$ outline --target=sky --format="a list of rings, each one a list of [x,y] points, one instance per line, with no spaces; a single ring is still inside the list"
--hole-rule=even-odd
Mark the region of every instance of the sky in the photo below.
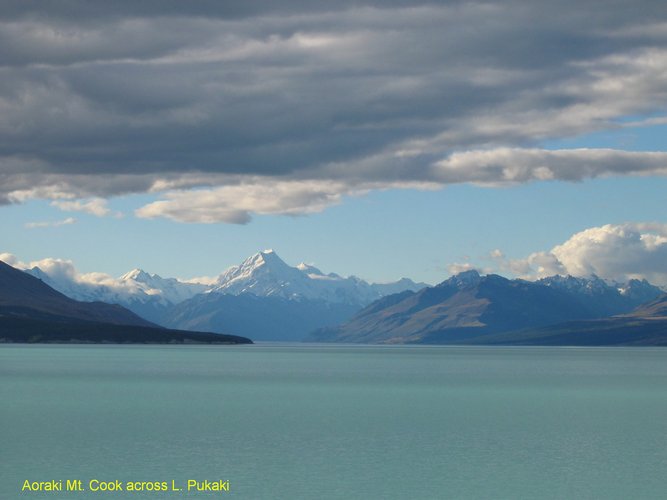
[[[464,2],[372,1],[306,2],[302,0],[225,2],[201,1],[32,2],[0,0],[0,259],[27,266],[54,259],[70,262],[81,273],[101,272],[117,276],[137,267],[168,277],[213,276],[258,251],[271,247],[289,264],[308,262],[325,270],[382,282],[407,277],[432,284],[469,268],[531,279],[552,274],[597,275],[613,281],[639,277],[667,286],[667,5],[661,1]]]

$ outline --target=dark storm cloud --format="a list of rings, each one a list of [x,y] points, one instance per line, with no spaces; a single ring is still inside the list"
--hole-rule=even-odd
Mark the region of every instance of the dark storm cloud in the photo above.
[[[667,102],[667,9],[662,2],[335,2],[94,2],[73,0],[60,2],[0,1],[0,201],[18,201],[32,197],[82,197],[200,187],[221,188],[227,198],[207,197],[208,208],[220,208],[220,220],[247,221],[252,205],[233,206],[244,192],[272,192],[286,203],[259,207],[257,213],[306,213],[337,201],[341,195],[417,183],[430,186],[458,182],[498,183],[617,174],[662,173],[661,161],[606,153],[611,170],[597,157],[590,160],[596,167],[578,170],[573,159],[538,153],[534,148],[541,140],[619,126],[616,120],[624,115],[665,112],[655,104]],[[170,196],[161,207],[175,218],[173,207],[187,192]],[[484,152],[495,155],[493,162],[473,162]],[[506,173],[517,161],[523,174]],[[161,215],[154,205],[148,216]],[[191,214],[180,219],[198,220]]]

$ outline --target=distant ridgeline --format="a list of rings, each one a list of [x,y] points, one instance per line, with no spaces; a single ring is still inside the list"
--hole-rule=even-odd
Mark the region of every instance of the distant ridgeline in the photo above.
[[[418,290],[428,285],[405,279],[387,284],[371,284],[354,276],[345,278],[333,273],[325,274],[315,267],[302,263],[295,267],[288,266],[272,249],[253,255],[239,265],[229,268],[209,284],[185,282],[172,278],[165,278],[136,269],[127,273],[114,283],[94,284],[76,281],[62,274],[53,277],[37,267],[26,271],[66,295],[77,300],[119,304],[154,323],[170,328],[228,333],[245,336],[257,340],[282,340],[299,341],[312,331],[321,327],[338,325],[372,302],[386,295],[407,290]]]
[[[0,342],[43,343],[203,343],[229,344],[252,343],[249,339],[231,335],[171,330],[160,327],[141,318],[132,312],[118,305],[99,302],[79,302],[65,296],[39,280],[0,261]]]
[[[480,276],[476,271],[468,271],[452,277],[438,285],[415,292],[408,291],[386,297],[366,307],[343,325],[317,330],[309,336],[310,341],[406,344],[565,345],[667,345],[667,294],[645,281],[633,280],[619,286],[612,286],[596,277],[590,279],[556,276],[533,282],[507,279],[497,275]]]
[[[480,276],[475,270],[461,273],[433,287],[406,279],[391,284],[371,284],[353,276],[345,278],[333,273],[325,274],[311,265],[289,266],[272,250],[256,254],[207,283],[184,282],[173,278],[165,278],[136,269],[112,283],[92,284],[61,277],[55,278],[37,268],[25,271],[74,299],[118,304],[165,328],[233,334],[258,340],[409,344],[598,345],[667,345],[667,336],[664,291],[642,279],[620,284],[610,284],[596,277],[586,278],[554,276],[534,282],[507,279],[497,275]]]

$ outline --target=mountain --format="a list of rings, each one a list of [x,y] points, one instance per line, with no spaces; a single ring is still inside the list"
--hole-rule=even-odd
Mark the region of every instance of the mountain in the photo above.
[[[279,324],[292,325],[290,339],[294,336],[294,331],[301,331],[292,315],[304,319],[303,325],[316,327],[318,323],[305,318],[321,316],[320,326],[341,323],[364,306],[387,294],[406,289],[418,290],[428,285],[404,278],[396,283],[372,284],[355,277],[344,278],[334,273],[325,274],[315,267],[306,264],[290,267],[271,249],[249,257],[239,265],[229,268],[208,284],[186,282],[149,273],[137,268],[116,279],[97,274],[92,282],[78,279],[71,273],[46,273],[37,266],[26,271],[69,297],[82,301],[98,301],[121,305],[142,317],[163,326],[189,328],[196,323],[206,330],[229,331],[221,321],[225,318],[235,325],[242,325],[243,317],[233,317],[234,311],[251,312],[255,315],[264,315],[263,307],[276,313],[279,303],[284,305]],[[219,299],[219,306],[230,310],[215,311],[216,319],[206,320],[216,300],[199,296],[209,294],[239,296],[251,294],[257,297],[280,298],[299,303],[294,305],[272,300],[265,302],[246,299]],[[197,321],[196,315],[202,310],[208,311]],[[309,302],[312,313],[307,312]],[[240,328],[246,333],[248,328]]]
[[[279,297],[290,300],[312,300],[330,303],[343,303],[361,307],[370,303],[389,292],[408,289],[417,290],[427,285],[421,283],[417,283],[405,278],[396,283],[384,284],[370,284],[354,276],[345,278],[333,273],[325,274],[315,267],[302,263],[295,267],[288,266],[273,250],[265,250],[250,257],[238,266],[231,267],[219,276],[210,292],[236,295],[251,294],[261,297]]]
[[[577,297],[599,316],[608,316],[630,312],[638,306],[655,298],[663,293],[661,289],[644,280],[631,280],[624,284],[610,284],[594,275],[589,278],[574,277],[569,275],[565,276],[555,276],[539,279],[537,283],[564,291]]]
[[[667,319],[667,294],[664,294],[642,305],[626,316],[631,317],[647,319]]]
[[[647,283],[633,283],[626,287],[613,287],[596,278],[556,277],[535,282],[507,279],[497,275],[480,276],[476,271],[466,271],[450,278],[434,287],[415,292],[409,291],[385,297],[363,309],[348,322],[337,327],[324,328],[312,333],[310,339],[318,341],[374,343],[422,343],[429,344],[458,343],[493,334],[551,325],[570,321],[597,318],[628,312],[637,305],[638,298],[662,293]],[[633,287],[633,293],[621,291]]]
[[[295,267],[288,266],[273,250],[266,250],[250,257],[238,266],[231,267],[219,276],[209,291],[182,302],[171,308],[162,319],[161,324],[174,328],[232,332],[238,335],[251,335],[255,340],[288,341],[303,340],[310,331],[323,327],[336,325],[348,320],[361,308],[379,298],[387,291],[411,289],[419,289],[425,286],[406,279],[390,284],[370,284],[354,276],[345,278],[334,273],[326,274],[313,266],[302,263]]]
[[[407,290],[416,292],[429,286],[427,283],[419,282],[415,282],[407,278],[402,278],[396,282],[384,283],[372,283],[370,286],[379,297],[400,293]]]
[[[208,290],[209,286],[197,283],[188,283],[172,278],[163,278],[156,274],[150,274],[140,269],[135,269],[118,278],[124,289],[134,292],[123,296],[116,295],[105,300],[119,303],[141,316],[159,324],[163,324],[165,315],[173,306]]]
[[[55,290],[37,278],[14,268],[0,261],[0,342],[103,342],[124,343],[149,342],[153,343],[182,342],[227,343],[246,343],[251,341],[239,337],[209,333],[176,331],[158,327],[120,306],[97,302],[80,302],[72,299]]]
[[[163,278],[155,274],[150,274],[137,268],[116,279],[106,279],[95,282],[78,281],[70,275],[64,274],[48,274],[38,267],[33,267],[25,272],[40,279],[45,283],[69,297],[79,301],[91,302],[95,301],[121,305],[142,317],[155,323],[159,323],[166,310],[173,305],[189,298],[208,289],[206,285],[194,283],[185,283],[173,278]]]
[[[156,274],[150,274],[140,269],[134,269],[120,277],[120,281],[126,283],[132,283],[139,289],[143,290],[146,295],[151,296],[157,296],[166,303],[177,304],[209,289],[207,285],[196,283],[183,282],[174,278],[163,278]]]
[[[76,320],[93,321],[122,325],[156,326],[120,306],[97,302],[84,303],[72,299],[58,292],[40,280],[16,269],[0,261],[0,305],[4,310],[15,309],[22,309],[69,318]]]
[[[659,287],[654,286],[644,279],[642,280],[632,279],[626,283],[618,286],[618,290],[620,294],[628,298],[635,303],[641,305],[653,300],[662,295],[665,295],[665,290]]]

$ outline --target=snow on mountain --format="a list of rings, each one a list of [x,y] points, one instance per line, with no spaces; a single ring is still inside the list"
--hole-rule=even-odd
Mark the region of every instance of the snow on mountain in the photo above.
[[[639,280],[637,279],[631,279],[626,283],[618,286],[619,293],[624,296],[630,297],[640,304],[653,300],[660,294],[665,292],[665,290],[649,283],[646,279]]]
[[[25,271],[66,295],[79,301],[96,301],[119,304],[148,320],[163,325],[169,320],[170,311],[178,306],[180,316],[191,320],[197,314],[227,314],[226,320],[230,320],[233,311],[213,311],[211,307],[237,308],[239,322],[247,321],[248,310],[255,311],[249,314],[265,314],[267,307],[282,311],[286,319],[299,308],[313,310],[345,309],[345,313],[360,309],[383,297],[407,291],[417,292],[428,285],[404,278],[394,283],[372,284],[354,276],[344,277],[334,273],[325,273],[311,264],[302,263],[293,267],[287,264],[271,249],[250,256],[240,264],[229,268],[216,278],[207,278],[205,282],[183,281],[148,273],[140,269],[134,269],[118,278],[101,273],[78,274],[72,262],[56,259],[47,259],[34,263]],[[597,315],[624,313],[660,295],[661,290],[644,280],[632,280],[622,284],[607,282],[597,277],[551,276],[535,283],[568,292]],[[477,288],[483,279],[476,270],[461,272],[438,285],[433,289],[452,288],[463,292]],[[222,295],[244,296],[246,300],[234,301]],[[262,303],[263,298],[269,299],[266,304]],[[252,295],[259,299],[252,302]],[[202,321],[207,318],[195,318]]]
[[[277,256],[273,250],[266,250],[248,258],[238,266],[231,267],[221,274],[211,292],[224,293],[236,295],[243,293],[250,293],[260,296],[268,296],[279,295],[285,298],[296,298],[300,296],[308,295],[307,285],[304,279],[304,274],[297,269],[289,266]]]
[[[272,250],[266,250],[250,257],[238,266],[233,266],[220,275],[210,293],[224,293],[236,295],[244,293],[251,293],[258,296],[279,297],[291,300],[322,300],[326,302],[365,305],[387,294],[408,289],[418,289],[423,287],[405,278],[398,283],[384,284],[372,284],[353,276],[345,278],[334,273],[325,274],[314,266],[302,263],[294,267],[289,266]]]
[[[196,283],[183,282],[174,278],[163,278],[156,274],[151,274],[139,269],[134,269],[121,277],[120,281],[127,283],[135,283],[148,295],[158,295],[173,304],[177,304],[209,289],[207,285]]]
[[[46,271],[37,266],[25,270],[25,272],[39,279],[51,287],[69,297],[75,300],[90,302],[100,300],[97,296],[99,286],[96,284],[77,280],[76,273],[62,272],[64,266],[49,266]]]
[[[598,295],[610,292],[618,288],[608,284],[597,276],[593,275],[590,277],[576,277],[569,275],[556,275],[543,278],[536,282],[548,286],[565,290],[572,292],[589,295]]]
[[[266,250],[250,257],[238,266],[231,267],[221,275],[211,293],[224,293],[236,295],[244,293],[251,293],[255,295],[269,297],[276,296],[291,300],[323,300],[329,302],[365,303],[374,300],[369,290],[364,289],[363,285],[359,287],[355,281],[337,276],[326,276],[319,270],[311,266],[302,265],[301,268],[288,266],[273,250]]]
[[[261,297],[278,297],[290,300],[319,300],[330,303],[339,303],[363,306],[385,295],[409,289],[417,290],[427,285],[415,283],[405,278],[398,282],[385,284],[372,284],[353,276],[346,278],[334,273],[325,274],[314,266],[303,263],[295,267],[288,266],[273,250],[266,250],[249,257],[239,265],[230,267],[214,280],[204,283],[167,278],[138,269],[134,269],[118,278],[102,273],[79,274],[71,262],[54,259],[44,261],[44,268],[34,267],[25,271],[70,297],[82,301],[97,301],[120,304],[155,321],[159,320],[160,310],[183,302],[198,294],[207,292],[237,295],[248,293]]]
[[[585,297],[590,301],[596,301],[601,305],[608,307],[610,311],[621,312],[626,312],[639,305],[654,299],[663,293],[661,289],[644,280],[633,279],[625,283],[608,282],[594,275],[587,277],[580,277],[556,275],[538,280],[537,283],[566,291],[572,294]]]
[[[470,270],[461,272],[452,276],[437,286],[442,287],[452,286],[461,289],[473,288],[481,282],[482,278],[477,270],[472,269]]]
[[[178,303],[206,290],[207,286],[199,284],[181,282],[173,278],[164,279],[157,275],[151,275],[140,269],[134,269],[117,279],[102,273],[91,273],[80,275],[73,273],[46,272],[38,267],[34,267],[25,271],[40,279],[51,287],[76,300],[83,301],[98,301],[126,305],[134,303],[146,303],[151,302],[165,306]]]
[[[296,269],[307,275],[310,279],[331,280],[340,280],[344,279],[339,275],[335,273],[324,274],[321,270],[311,265],[302,262],[296,266]]]
[[[651,300],[663,292],[660,288],[651,284],[646,280],[632,279],[625,283],[621,283],[610,281],[606,281],[595,275],[588,277],[576,277],[569,275],[564,276],[560,275],[555,275],[538,280],[537,283],[581,294],[590,295],[619,294],[628,298],[633,298],[641,302]]]

